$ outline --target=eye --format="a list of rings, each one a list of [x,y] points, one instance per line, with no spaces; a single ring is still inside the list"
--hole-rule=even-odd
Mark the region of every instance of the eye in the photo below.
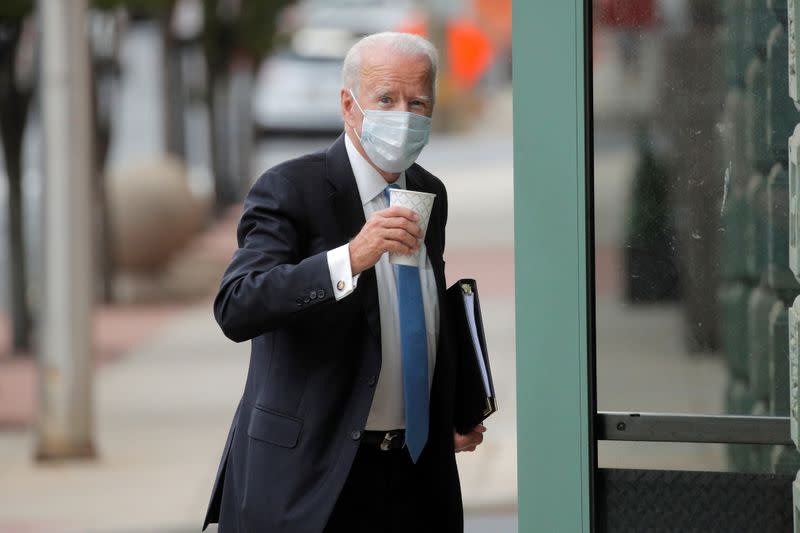
[[[386,96],[381,96],[379,99],[379,103],[388,105],[392,103],[392,99],[390,97]]]
[[[414,107],[420,108],[424,108],[426,107],[426,103],[424,101],[418,100],[414,100],[411,102],[411,106]]]

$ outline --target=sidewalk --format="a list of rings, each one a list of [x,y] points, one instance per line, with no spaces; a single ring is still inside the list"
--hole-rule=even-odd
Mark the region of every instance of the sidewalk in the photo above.
[[[199,530],[232,414],[241,394],[248,363],[249,343],[235,344],[224,337],[212,317],[211,301],[219,276],[235,246],[234,229],[239,213],[231,213],[185,250],[165,274],[159,290],[188,295],[188,287],[206,277],[208,292],[202,298],[169,305],[158,304],[155,292],[139,294],[139,305],[99,310],[95,343],[99,361],[95,376],[96,433],[97,461],[38,465],[31,460],[34,444],[30,426],[35,391],[34,369],[32,362],[2,361],[0,369],[0,414],[0,533],[178,531]],[[447,253],[449,283],[463,275],[487,281],[481,287],[500,411],[489,420],[486,440],[476,454],[458,454],[466,514],[473,522],[486,513],[505,513],[499,523],[511,523],[516,503],[516,473],[513,305],[513,253],[504,241],[477,251],[477,247],[455,246]],[[455,223],[454,243],[467,243]]]
[[[235,248],[234,231],[240,210],[238,206],[231,209],[209,229],[195,237],[184,249],[178,251],[161,272],[147,278],[125,275],[115,285],[119,293],[116,304],[97,306],[93,318],[93,350],[97,369],[116,360],[160,332],[164,325],[185,309],[205,300],[216,284],[219,276]],[[34,422],[37,397],[37,378],[34,357],[12,357],[9,351],[11,343],[9,317],[0,312],[0,430],[26,428]]]

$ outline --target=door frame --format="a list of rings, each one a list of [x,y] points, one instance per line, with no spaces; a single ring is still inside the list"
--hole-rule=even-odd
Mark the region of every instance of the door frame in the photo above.
[[[594,374],[589,353],[593,336],[588,335],[592,322],[594,268],[587,246],[592,230],[591,164],[591,128],[586,128],[586,117],[591,117],[590,89],[587,96],[586,82],[592,80],[590,55],[591,9],[589,1],[521,0],[513,3],[514,220],[515,238],[517,416],[517,436],[519,531],[591,532],[596,449],[592,420],[595,411]]]

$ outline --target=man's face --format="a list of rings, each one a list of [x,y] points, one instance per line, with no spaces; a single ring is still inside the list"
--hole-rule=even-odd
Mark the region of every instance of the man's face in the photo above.
[[[366,51],[362,60],[362,67],[357,96],[359,105],[364,109],[411,112],[430,117],[433,109],[432,81],[430,75],[430,63],[426,55],[402,55],[383,48],[376,47]],[[363,116],[345,87],[341,95],[344,119],[348,126],[355,129],[360,136]]]

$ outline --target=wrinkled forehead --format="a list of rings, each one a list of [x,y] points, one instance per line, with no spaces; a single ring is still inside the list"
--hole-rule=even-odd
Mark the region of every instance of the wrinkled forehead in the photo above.
[[[373,47],[366,50],[362,58],[360,72],[361,84],[367,88],[401,86],[407,89],[430,94],[433,88],[432,66],[427,54],[421,53],[398,52],[386,47]]]

